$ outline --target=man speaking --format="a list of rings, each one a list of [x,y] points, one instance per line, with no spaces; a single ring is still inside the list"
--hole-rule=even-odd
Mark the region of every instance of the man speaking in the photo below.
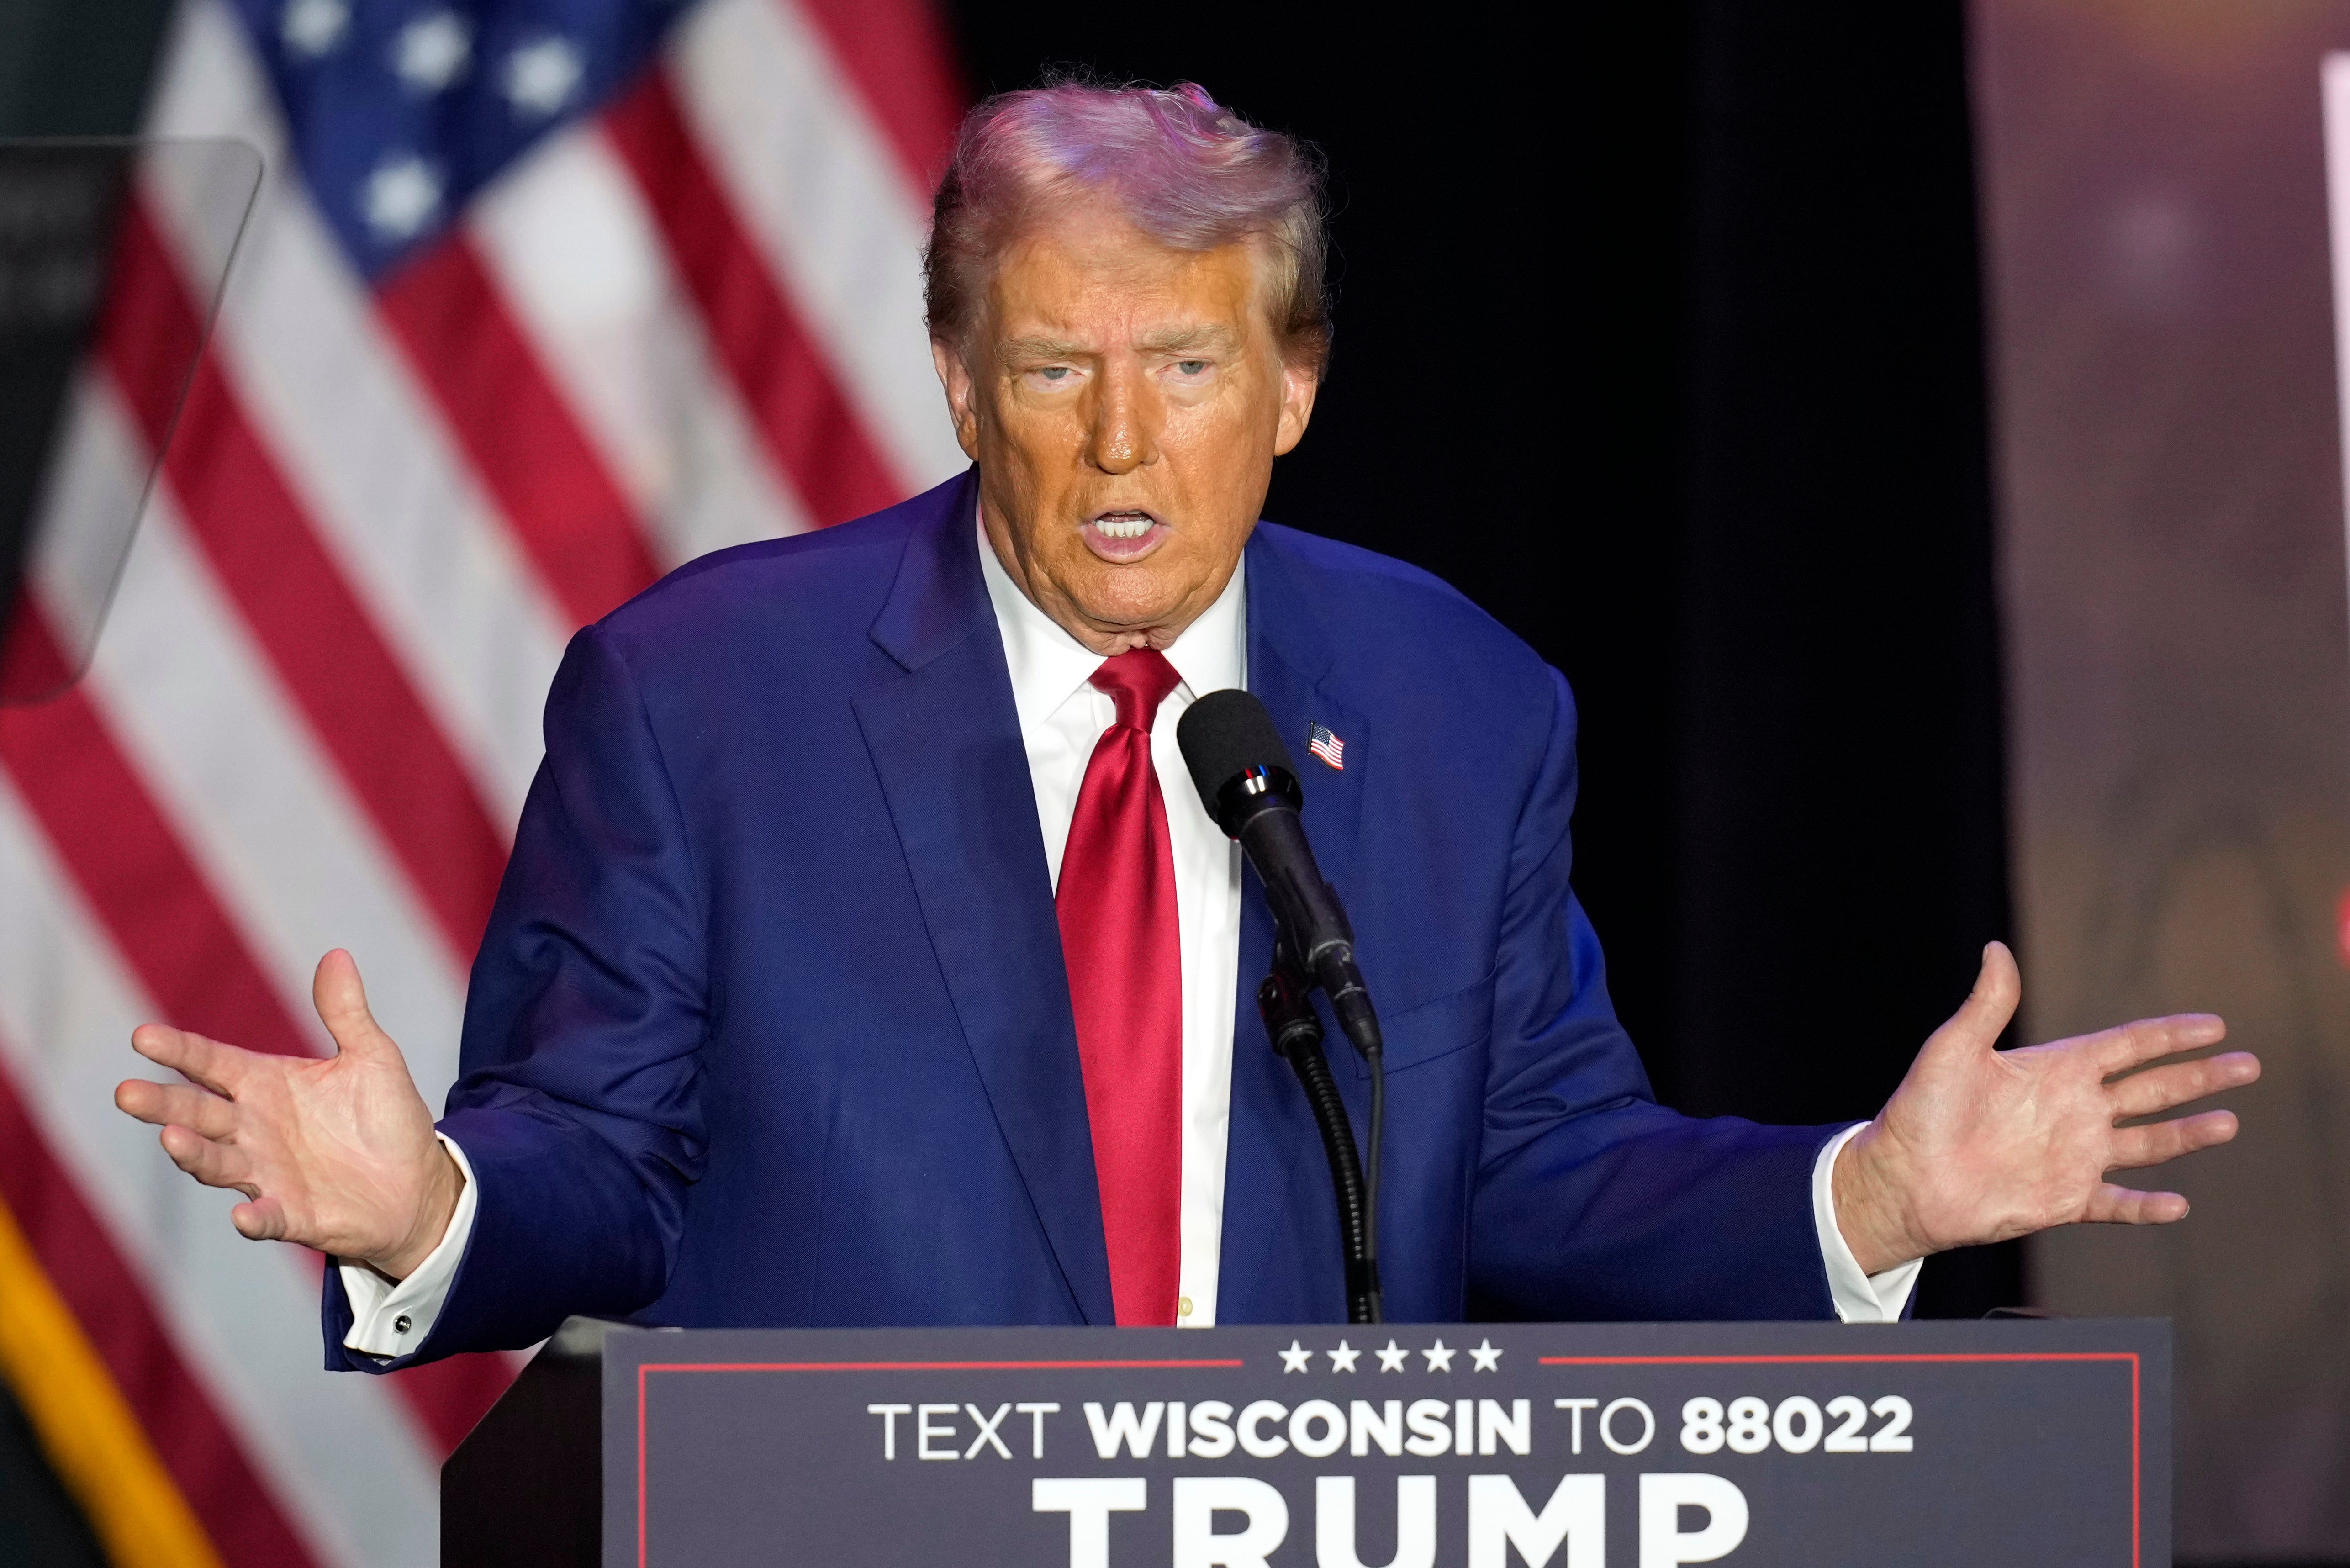
[[[242,1191],[236,1228],[328,1252],[328,1365],[365,1368],[537,1341],[574,1312],[685,1325],[1177,1324],[1342,1319],[1344,1275],[1314,1121],[1252,1015],[1274,936],[1263,891],[1206,812],[1174,745],[1180,714],[1224,687],[1258,696],[1303,764],[1305,830],[1349,912],[1384,1026],[1391,1092],[1379,1248],[1395,1319],[1897,1317],[1925,1254],[2075,1220],[2176,1220],[2186,1202],[2105,1180],[2234,1136],[2227,1111],[2119,1127],[2258,1075],[2246,1054],[2148,1064],[2222,1037],[2217,1018],[2182,1015],[2006,1054],[1992,1049],[2019,997],[2013,961],[1994,943],[1974,990],[1874,1122],[1846,1129],[1685,1118],[1658,1106],[1607,998],[1599,946],[1570,888],[1575,718],[1565,684],[1524,646],[1442,584],[1397,562],[1257,522],[1274,461],[1305,435],[1329,341],[1316,171],[1294,141],[1244,123],[1202,93],[1064,85],[993,99],[972,113],[938,193],[927,271],[933,355],[971,472],[921,497],[827,532],[728,550],[691,565],[574,639],[547,702],[545,756],[471,981],[460,1079],[437,1129],[339,950],[320,962],[316,1000],[340,1054],[293,1061],[148,1024],[133,1044],[193,1085],[122,1084],[117,1097],[198,1180]],[[1439,336],[1412,361],[1359,366],[1401,398],[1455,397]]]

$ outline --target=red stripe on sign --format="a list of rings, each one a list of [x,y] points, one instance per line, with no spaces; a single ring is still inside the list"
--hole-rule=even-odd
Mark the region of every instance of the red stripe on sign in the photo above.
[[[2065,1362],[2138,1362],[2137,1352],[2108,1352],[1918,1353],[1860,1353],[1840,1354],[1539,1357],[1539,1365],[1576,1366],[1924,1364]]]
[[[145,1287],[52,1150],[5,1070],[0,1070],[0,1199],[14,1214],[43,1267],[138,1418],[156,1453],[224,1562],[235,1568],[306,1568],[315,1561],[203,1386],[190,1373]]]
[[[658,574],[639,521],[507,309],[479,254],[462,230],[453,231],[403,267],[378,291],[378,307],[428,386],[536,568],[577,624],[595,621],[653,582]]]
[[[1243,1358],[1186,1359],[1003,1360],[893,1361],[847,1362],[641,1364],[638,1371],[640,1397],[648,1373],[754,1373],[909,1371],[1028,1370],[1239,1369],[1246,1366]]]
[[[55,850],[145,992],[176,1022],[254,1050],[286,1054],[314,1055],[312,1038],[287,1012],[233,922],[149,795],[87,692],[76,688],[42,705],[0,709],[0,757]],[[57,660],[55,644],[37,612],[28,610],[11,632],[12,641],[47,645],[34,657]]]
[[[880,124],[924,204],[944,168],[968,94],[947,45],[934,7],[924,0],[776,0],[782,4],[797,4],[826,38],[843,70]]]
[[[680,273],[696,300],[717,353],[770,448],[819,527],[889,506],[903,495],[859,419],[852,411],[810,334],[762,262],[688,130],[666,72],[657,67],[607,113],[610,139],[632,172]]]
[[[164,463],[165,475],[224,589],[429,909],[459,965],[470,964],[503,870],[506,845],[461,763],[335,563],[329,558],[235,397],[215,357],[201,362]],[[134,202],[124,211],[113,290],[100,327],[99,351],[151,443],[163,438],[181,369],[198,350],[199,321],[148,215]]]

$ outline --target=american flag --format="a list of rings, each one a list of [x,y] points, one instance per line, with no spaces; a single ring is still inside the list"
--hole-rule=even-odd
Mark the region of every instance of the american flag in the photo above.
[[[513,1375],[509,1357],[471,1357],[382,1379],[319,1372],[317,1259],[234,1236],[224,1196],[189,1182],[110,1101],[136,1023],[164,1018],[247,1046],[298,1054],[328,1048],[307,1002],[312,965],[332,945],[357,954],[377,1010],[436,1105],[453,1078],[465,976],[539,752],[538,709],[567,636],[681,561],[733,542],[830,524],[892,502],[962,467],[929,362],[918,278],[929,192],[962,102],[936,20],[920,0],[192,0],[176,16],[147,120],[156,136],[237,136],[263,151],[269,175],[87,680],[56,701],[0,711],[0,1289],[47,1337],[0,1332],[0,1366],[119,1563],[424,1564],[437,1560],[437,1465]],[[77,385],[49,493],[48,538],[132,496],[179,389],[171,361],[198,329],[196,280],[221,262],[184,192],[144,186],[123,222],[112,297]],[[66,576],[36,562],[33,601],[64,621]]]
[[[1319,723],[1314,723],[1309,726],[1308,751],[1333,769],[1344,771],[1344,742],[1326,727]]]

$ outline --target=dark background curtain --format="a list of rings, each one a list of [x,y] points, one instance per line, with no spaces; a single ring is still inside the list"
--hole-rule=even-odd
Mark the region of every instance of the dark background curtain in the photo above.
[[[1334,369],[1305,443],[1276,468],[1270,516],[1409,559],[1458,586],[1567,673],[1582,711],[1576,883],[1607,949],[1613,994],[1664,1099],[1691,1112],[1807,1123],[1873,1115],[1924,1038],[1964,997],[1985,940],[2011,937],[1975,203],[1961,5],[1752,7],[1714,1],[1579,10],[1555,35],[1527,36],[1517,13],[1456,7],[1442,23],[1202,26],[1199,14],[1045,2],[1015,7],[961,3],[951,13],[976,90],[1022,87],[1057,63],[1119,79],[1196,80],[1249,116],[1317,141],[1332,164],[1338,304]],[[1919,1310],[1964,1316],[2022,1299],[2018,1251],[1996,1247],[1929,1263]]]

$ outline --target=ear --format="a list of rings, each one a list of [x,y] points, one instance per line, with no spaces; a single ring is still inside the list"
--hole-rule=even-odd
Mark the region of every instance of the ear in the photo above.
[[[1274,454],[1285,455],[1300,442],[1308,426],[1318,389],[1319,376],[1311,367],[1284,360],[1282,402]]]
[[[943,388],[959,445],[970,460],[979,461],[978,423],[974,400],[974,380],[960,352],[941,339],[933,338],[931,345],[934,367]]]

